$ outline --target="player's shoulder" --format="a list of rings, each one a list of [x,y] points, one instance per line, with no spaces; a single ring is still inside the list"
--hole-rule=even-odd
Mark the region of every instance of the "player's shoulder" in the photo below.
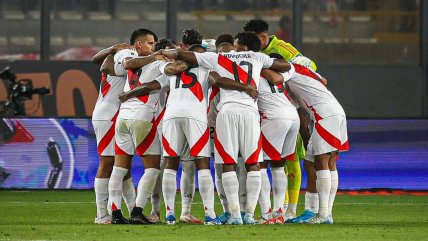
[[[138,54],[135,50],[131,49],[122,49],[115,53],[114,58],[115,61],[125,58],[130,57],[137,57],[138,55]]]

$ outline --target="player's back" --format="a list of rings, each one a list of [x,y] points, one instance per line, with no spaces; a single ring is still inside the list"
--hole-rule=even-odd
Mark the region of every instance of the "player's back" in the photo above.
[[[130,99],[123,103],[122,103],[119,116],[126,119],[135,119],[148,120],[150,121],[153,115],[156,111],[156,104],[159,98],[159,92],[155,92],[155,93],[148,95],[136,97]],[[144,83],[151,82],[162,74],[160,71],[160,65],[165,61],[156,61],[147,65],[142,68],[134,70],[128,70],[126,84],[125,82],[124,90],[125,92],[134,89]],[[149,115],[150,112],[152,116]]]
[[[107,75],[103,73],[102,75],[99,92],[98,98],[93,111],[92,118],[94,120],[111,120],[115,115],[119,109],[120,105],[120,102],[118,98],[119,94],[123,92],[123,90],[126,80],[126,76],[115,76]]]
[[[207,115],[209,96],[208,97],[210,85],[208,81],[209,69],[202,67],[197,67],[195,68],[191,68],[176,75],[168,77],[170,91],[166,107],[166,112],[164,118],[165,120],[178,117],[183,117],[195,119],[202,121],[207,122]]]
[[[273,85],[261,75],[260,80],[258,102],[259,111],[263,114],[263,117],[270,119],[279,118],[294,119],[298,118],[295,105],[293,105],[292,100],[286,88],[286,84]]]
[[[258,88],[259,84],[260,73],[262,68],[268,68],[272,65],[273,61],[269,56],[261,53],[257,53],[250,51],[243,51],[241,52],[237,52],[221,53],[217,54],[213,53],[208,53],[196,54],[199,65],[215,70],[220,76],[229,78],[242,83],[254,86],[256,88]],[[220,89],[220,102],[217,106],[219,110],[241,110],[241,108],[248,108],[258,112],[257,102],[244,92],[232,90]]]
[[[341,105],[333,95],[322,82],[320,75],[301,65],[293,64],[294,73],[291,77],[286,83],[289,87],[292,92],[298,95],[299,98],[303,101],[305,106],[301,106],[306,108],[309,112],[313,114],[313,118],[318,119],[317,114],[322,118],[324,118],[335,115],[340,115],[345,116],[345,113]]]

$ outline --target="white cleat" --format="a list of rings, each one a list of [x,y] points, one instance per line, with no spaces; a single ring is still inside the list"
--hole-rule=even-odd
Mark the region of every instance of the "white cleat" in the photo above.
[[[94,221],[95,224],[111,224],[111,220],[112,220],[111,216],[107,214],[108,215],[103,216],[105,217],[100,218],[96,217]]]
[[[292,219],[296,217],[296,213],[295,213],[291,211],[287,210],[283,215],[285,222],[290,219]]]
[[[322,217],[318,215],[315,216],[307,221],[306,223],[311,224],[333,224],[333,218],[329,216],[325,217]]]

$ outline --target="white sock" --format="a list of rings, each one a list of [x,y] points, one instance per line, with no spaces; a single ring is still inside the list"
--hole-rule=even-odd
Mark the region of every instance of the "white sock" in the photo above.
[[[273,211],[277,211],[282,208],[285,200],[285,197],[287,190],[288,181],[285,172],[284,167],[271,167],[272,179],[273,202]],[[287,210],[282,210],[285,211]]]
[[[332,211],[334,202],[338,187],[338,182],[339,184],[338,178],[338,174],[337,170],[335,171],[331,171],[331,188],[329,197],[328,212],[329,215],[332,215]]]
[[[305,195],[305,210],[309,210],[315,213],[318,213],[319,209],[319,202],[318,193],[314,193],[306,192]]]
[[[230,212],[229,204],[227,200],[226,195],[223,188],[222,179],[223,168],[222,164],[216,164],[214,165],[215,169],[215,178],[216,190],[221,204],[223,208],[223,212],[231,213]]]
[[[238,191],[239,193],[239,183],[237,177],[236,172],[232,171],[228,172],[226,172],[222,174],[222,180],[223,186],[229,205],[231,213],[232,218],[239,218],[241,217],[240,213],[239,198]]]
[[[258,202],[259,202],[260,207],[261,215],[263,219],[267,220],[270,218],[271,208],[271,201],[270,196],[271,190],[269,178],[267,173],[267,169],[260,169],[261,179],[261,188]]]
[[[297,206],[297,204],[288,204],[287,210],[285,211],[290,212],[292,212],[290,213],[296,214]]]
[[[112,210],[121,210],[122,194],[122,185],[123,179],[126,175],[128,173],[128,169],[120,167],[114,166],[111,175],[109,183],[108,182],[109,202],[112,206]]]
[[[318,192],[319,198],[319,216],[324,218],[328,216],[328,211],[329,199],[331,188],[331,175],[330,170],[320,170],[316,172],[317,178],[316,183],[316,187]]]
[[[260,171],[251,171],[247,173],[247,180],[246,184],[247,192],[247,203],[246,212],[252,214],[254,214],[255,209],[257,204],[260,193],[261,185],[261,175]]]
[[[138,185],[138,189],[136,201],[136,206],[141,208],[144,209],[147,203],[150,199],[153,192],[153,190],[160,172],[160,170],[155,168],[147,168],[144,173],[140,180]]]
[[[107,215],[108,213],[107,205],[109,196],[108,189],[109,178],[95,178],[94,184],[94,188],[96,197],[97,217],[101,218]]]
[[[163,174],[165,167],[165,160],[162,156],[160,162],[160,172],[156,181],[155,187],[154,188],[153,193],[151,197],[151,201],[152,207],[151,214],[160,214],[160,203],[162,195],[162,180]]]
[[[193,161],[182,161],[182,173],[180,183],[180,187],[182,202],[182,207],[181,216],[192,213],[191,212],[191,208],[194,195],[195,191],[195,165]]]
[[[214,186],[212,178],[210,169],[203,169],[198,171],[199,191],[202,198],[203,203],[205,212],[205,215],[214,218],[216,217],[214,209]]]
[[[132,210],[135,206],[136,198],[136,194],[134,185],[132,179],[132,177],[131,177],[122,182],[122,196],[124,200],[128,210],[129,214],[131,214]]]
[[[177,171],[176,171],[172,169],[165,169],[164,172],[162,182],[162,188],[166,211],[166,215],[172,214],[175,215],[175,199],[177,188],[177,183],[176,179],[177,175]]]
[[[244,161],[243,162],[242,157],[239,157],[238,159],[237,170],[237,175],[239,183],[239,195],[240,209],[241,211],[245,211],[246,210],[247,200],[247,191],[246,187],[247,177],[247,172]]]

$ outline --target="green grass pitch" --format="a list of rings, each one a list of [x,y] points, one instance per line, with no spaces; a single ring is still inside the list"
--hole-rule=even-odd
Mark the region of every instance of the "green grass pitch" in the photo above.
[[[106,225],[97,225],[93,223],[96,210],[94,201],[95,197],[93,191],[9,191],[1,190],[0,195],[0,240],[148,240],[246,240],[270,241],[275,240],[311,240],[315,241],[324,240],[345,241],[358,240],[403,240],[407,241],[418,240],[428,240],[428,196],[359,196],[337,195],[334,210],[335,225],[260,225],[224,226],[182,225],[168,226],[164,224],[145,226],[126,225],[122,226]],[[192,210],[197,217],[202,218],[203,214],[200,196],[197,192]],[[217,199],[216,210],[219,215],[221,208]],[[180,210],[179,200],[175,209]],[[304,207],[299,205],[299,214]],[[151,210],[147,207],[145,213]],[[303,195],[299,201],[303,202]]]

